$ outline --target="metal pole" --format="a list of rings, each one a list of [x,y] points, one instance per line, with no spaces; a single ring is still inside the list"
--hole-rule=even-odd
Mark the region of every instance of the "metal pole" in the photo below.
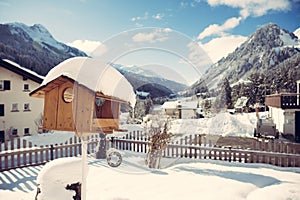
[[[81,200],[86,200],[86,189],[87,187],[86,188],[87,183],[86,185],[87,169],[87,138],[83,136],[81,137],[82,153],[82,176],[81,193]]]
[[[265,91],[265,109],[264,107],[265,111],[264,109],[266,115],[266,84],[264,84],[265,89],[264,93]]]

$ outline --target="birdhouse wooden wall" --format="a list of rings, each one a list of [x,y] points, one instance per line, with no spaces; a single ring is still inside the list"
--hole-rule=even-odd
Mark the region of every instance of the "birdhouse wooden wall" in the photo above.
[[[32,93],[31,96],[42,97],[44,98],[44,112],[43,129],[48,130],[74,131],[79,134],[100,132],[103,133],[111,133],[115,130],[119,129],[120,101],[93,91],[84,86],[81,85],[66,77],[61,76],[47,84],[47,85]]]
[[[91,123],[92,125],[92,115],[94,103],[94,93],[86,88],[77,84],[70,80],[66,79],[58,80],[60,79],[56,79],[48,85],[44,95],[45,102],[44,105],[44,112],[43,129],[50,130],[74,131],[87,132],[91,132],[92,130]]]
[[[66,88],[73,88],[73,84],[72,82],[68,80],[64,80],[64,82],[58,82],[58,80],[56,80],[56,81],[49,84],[48,88],[50,88],[45,91],[44,98],[44,112],[43,129],[50,130],[55,130],[72,131],[76,128],[75,127],[72,109],[72,103],[70,102],[65,102],[63,98],[62,97],[64,92]]]
[[[99,131],[100,127],[104,132],[110,132],[114,129],[115,130],[119,130],[119,124],[120,106],[120,102],[107,99],[97,96],[96,95],[95,106],[94,118],[93,127],[97,129],[94,129]],[[100,98],[102,102],[103,100],[103,104],[99,105],[99,102],[97,105],[97,100],[99,100]]]

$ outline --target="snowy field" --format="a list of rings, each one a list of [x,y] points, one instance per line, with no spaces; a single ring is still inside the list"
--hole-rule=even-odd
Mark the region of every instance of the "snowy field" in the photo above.
[[[87,199],[90,200],[149,200],[179,200],[186,199],[191,200],[195,199],[252,200],[262,199],[283,200],[300,200],[300,168],[283,168],[260,164],[249,164],[233,163],[218,161],[181,159],[174,160],[164,159],[164,168],[160,170],[152,170],[147,168],[144,164],[144,154],[128,152],[123,152],[123,163],[117,168],[113,168],[109,167],[105,160],[100,160],[90,157],[89,160],[87,180]],[[37,181],[36,179],[39,172],[42,176],[38,180],[39,183],[47,182],[47,189],[42,189],[42,193],[50,192],[46,194],[47,200],[68,199],[72,199],[73,191],[63,190],[66,180],[73,181],[80,180],[80,159],[69,158],[68,161],[61,159],[54,161],[62,165],[55,168],[48,167],[31,167],[7,171],[0,173],[0,199],[33,200],[36,193]],[[46,174],[40,173],[44,168],[48,168]]]
[[[109,167],[106,160],[97,160],[93,156],[89,157],[87,180],[87,200],[101,199],[106,200],[138,200],[142,199],[169,200],[195,199],[250,200],[264,199],[281,200],[300,200],[300,168],[284,168],[261,164],[253,164],[231,163],[223,161],[197,160],[183,158],[175,159],[163,158],[161,170],[155,170],[147,168],[144,162],[145,154],[122,151],[123,161],[119,167],[115,168]],[[74,183],[80,181],[81,171],[80,158],[71,158],[67,159],[58,159],[49,163],[45,166],[28,167],[7,171],[0,173],[0,199],[34,200],[38,184],[41,184],[42,192],[39,196],[46,200],[72,199],[74,192],[65,190],[66,184]],[[195,134],[219,134],[225,136],[233,136],[252,137],[254,127],[256,123],[255,113],[231,115],[227,113],[223,113],[212,118],[206,119],[176,120],[172,121],[171,131],[176,134],[184,135]],[[37,145],[43,145],[55,142],[59,143],[63,142],[73,135],[72,133],[57,132],[45,135],[38,135],[25,138]],[[138,127],[131,125],[122,125],[129,130],[134,130]],[[142,127],[138,126],[142,132]],[[47,187],[42,184],[46,183]]]

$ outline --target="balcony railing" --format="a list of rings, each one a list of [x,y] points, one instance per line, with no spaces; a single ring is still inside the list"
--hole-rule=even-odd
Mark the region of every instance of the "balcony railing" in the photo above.
[[[283,94],[278,94],[268,95],[266,98],[266,105],[268,106],[280,108],[285,109],[300,109],[300,105],[299,101],[300,95],[299,93],[285,93]]]

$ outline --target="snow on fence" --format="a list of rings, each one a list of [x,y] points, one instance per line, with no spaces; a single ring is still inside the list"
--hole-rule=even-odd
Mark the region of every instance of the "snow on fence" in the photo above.
[[[253,142],[252,148],[245,149],[228,146],[218,147],[212,144],[212,142],[204,140],[200,135],[191,135],[187,137],[180,138],[169,144],[163,155],[165,157],[174,158],[178,158],[182,157],[196,159],[207,159],[220,160],[232,162],[255,163],[262,163],[285,167],[300,167],[300,144],[280,142],[275,140],[265,140]],[[3,171],[15,168],[38,165],[44,164],[49,161],[57,158],[77,156],[81,154],[81,143],[80,139],[76,137],[72,137],[65,143],[42,146],[34,146],[32,143],[20,138],[3,143],[0,146],[0,171]],[[138,131],[134,131],[123,137],[108,137],[106,141],[107,148],[115,148],[121,150],[125,150],[143,153],[147,153],[147,146],[149,139],[149,137]],[[87,150],[89,154],[95,153],[99,144],[100,138],[98,134],[89,137],[88,148]]]
[[[81,154],[81,142],[80,138],[74,136],[64,143],[58,144],[39,146],[34,145],[30,142],[24,139],[19,138],[0,144],[0,171],[1,171],[22,167],[41,165],[46,163],[57,158],[77,156]],[[89,138],[89,142],[87,151],[90,153],[94,153],[97,143],[97,137],[91,136]]]
[[[255,163],[262,163],[285,167],[300,167],[300,144],[282,142],[275,140],[254,140],[251,148],[244,149],[240,148],[236,148],[229,146],[218,147],[213,145],[211,141],[208,142],[199,135],[191,135],[178,139],[174,142],[170,143],[167,148],[163,153],[163,157],[176,158],[183,157],[187,158],[220,160],[232,162]],[[148,138],[138,132],[129,134],[124,138],[113,139],[112,146],[117,149],[146,153],[147,151]]]

